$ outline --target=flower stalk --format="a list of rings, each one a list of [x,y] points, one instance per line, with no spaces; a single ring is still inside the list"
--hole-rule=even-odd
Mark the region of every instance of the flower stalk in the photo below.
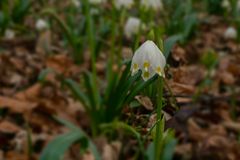
[[[161,160],[160,159],[161,146],[161,142],[163,135],[163,127],[161,127],[161,121],[162,113],[161,111],[163,107],[163,77],[159,76],[158,79],[158,83],[157,100],[157,118],[156,122],[157,121],[156,127],[155,144],[155,159]]]

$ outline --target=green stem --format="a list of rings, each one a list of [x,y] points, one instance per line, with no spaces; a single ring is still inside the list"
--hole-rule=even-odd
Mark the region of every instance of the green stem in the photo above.
[[[162,116],[161,112],[163,105],[162,101],[163,93],[163,77],[159,77],[158,80],[158,87],[157,104],[157,123],[156,127],[155,144],[155,159],[158,160],[160,159],[161,143],[162,135],[160,119],[161,119],[161,114]]]
[[[97,110],[98,110],[100,106],[98,99],[97,81],[97,77],[96,64],[95,66],[96,61],[96,57],[95,53],[96,49],[94,48],[96,48],[94,35],[95,35],[94,30],[94,23],[90,13],[90,5],[88,1],[89,0],[85,0],[84,2],[86,6],[85,14],[87,18],[87,26],[88,38],[90,47],[91,55],[91,64],[93,80],[92,84],[93,86],[93,93],[94,99],[96,106],[95,106]]]
[[[28,158],[31,159],[33,154],[33,147],[32,142],[31,129],[29,125],[28,120],[26,124],[27,131],[27,135],[28,149]]]
[[[101,127],[103,129],[111,128],[118,129],[123,129],[128,132],[135,136],[139,144],[140,149],[141,153],[144,153],[144,147],[143,143],[141,139],[141,136],[134,128],[127,124],[123,122],[116,121],[108,124],[102,124]]]
[[[56,13],[53,9],[48,8],[46,9],[41,12],[41,14],[49,16],[53,18],[59,25],[65,34],[70,43],[73,44],[72,35],[70,30],[66,24],[64,22]]]
[[[68,42],[71,46],[75,53],[73,54],[74,58],[74,60],[78,63],[80,63],[82,61],[82,57],[79,52],[78,49],[79,46],[76,45],[76,40],[75,42],[74,33],[73,35],[70,29],[67,25],[57,14],[53,9],[49,8],[46,9],[41,12],[42,15],[46,15],[49,16],[55,20],[58,24],[62,30],[66,37],[68,41]]]

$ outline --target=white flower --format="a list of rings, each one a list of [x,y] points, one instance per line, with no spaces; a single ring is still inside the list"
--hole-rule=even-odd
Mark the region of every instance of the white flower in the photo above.
[[[162,1],[160,0],[141,0],[141,5],[142,5],[147,8],[150,9],[151,8],[155,10],[162,9],[163,7]]]
[[[237,5],[237,9],[239,12],[240,8],[240,0],[238,0]]]
[[[8,39],[13,39],[15,36],[15,32],[14,31],[10,29],[6,29],[4,35],[5,38]]]
[[[39,31],[40,31],[44,30],[48,28],[48,24],[45,20],[41,19],[38,19],[35,25],[35,28]]]
[[[228,27],[224,34],[224,37],[227,39],[236,39],[237,37],[237,30],[233,27]]]
[[[134,1],[132,0],[115,0],[114,2],[115,6],[117,9],[126,8],[131,8],[134,3]]]
[[[138,33],[140,28],[141,23],[140,19],[133,17],[129,17],[126,23],[124,28],[124,32],[127,38],[129,38],[133,36],[133,35]]]
[[[221,5],[222,5],[223,8],[230,9],[231,7],[229,0],[223,0]]]
[[[141,70],[142,72],[142,77],[144,81],[145,81],[151,78],[156,74],[157,74],[164,77],[165,76],[164,72],[164,68],[166,64],[166,60],[163,54],[153,41],[152,41],[149,40],[144,43],[136,50],[132,59],[131,69],[132,75],[133,75],[139,71],[137,70]]]
[[[76,7],[77,7],[77,8],[81,6],[81,4],[79,0],[72,0],[72,4]]]

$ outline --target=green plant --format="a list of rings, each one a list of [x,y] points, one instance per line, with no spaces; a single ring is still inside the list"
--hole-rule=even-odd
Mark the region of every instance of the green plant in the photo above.
[[[23,24],[25,18],[30,11],[30,8],[31,4],[30,0],[15,0],[11,1],[5,0],[1,0],[0,3],[0,34],[3,34],[6,29],[9,28],[18,26]]]
[[[180,42],[184,43],[192,36],[197,25],[197,17],[192,7],[192,0],[184,0],[184,2],[181,0],[164,0],[164,5],[166,9],[166,11],[163,16],[166,18],[164,18],[165,30],[166,34],[169,35],[174,36],[174,38],[178,38],[180,41]]]
[[[104,40],[110,32],[110,24],[109,20],[102,17],[100,19],[98,15],[94,16],[91,12],[93,9],[101,13],[101,9],[96,8],[90,5],[88,1],[83,1],[81,7],[76,9],[76,8],[72,6],[67,7],[64,11],[65,19],[60,18],[59,14],[56,10],[51,8],[47,8],[42,11],[42,14],[49,16],[52,20],[56,21],[63,33],[63,38],[64,42],[72,48],[72,56],[76,63],[82,63],[83,61],[84,54],[83,54],[86,49],[90,49],[95,58],[100,52],[101,47],[103,46],[105,42]],[[87,45],[90,48],[86,48]]]
[[[205,0],[206,5],[207,9],[207,11],[211,14],[220,14],[224,13],[224,8],[223,10],[222,4],[223,0]]]
[[[160,138],[161,142],[159,148],[160,146],[159,154],[160,154],[158,159],[161,160],[172,160],[173,158],[174,153],[174,149],[177,143],[177,140],[175,139],[174,132],[172,129],[167,129],[165,132],[164,129],[164,119],[161,119],[160,123],[161,123],[162,128],[160,128],[164,131],[162,131],[162,136]],[[146,153],[147,160],[156,160],[156,159],[154,155],[156,154],[156,150],[154,148],[154,142],[151,142],[148,146]]]
[[[78,127],[67,121],[57,118],[54,118],[62,124],[68,127],[70,130],[69,132],[61,135],[53,139],[45,148],[42,153],[40,157],[40,160],[59,160],[63,158],[64,154],[69,147],[73,144],[77,142],[80,142],[82,149],[85,148],[85,149],[89,148],[94,156],[96,160],[101,160],[101,157],[97,150],[96,146],[93,143],[87,135]]]
[[[71,90],[75,97],[79,99],[83,104],[87,112],[91,119],[91,123],[93,134],[96,135],[99,131],[99,127],[98,129],[99,124],[108,123],[113,121],[119,117],[124,106],[130,102],[134,97],[137,93],[157,79],[154,77],[150,80],[144,83],[140,78],[141,73],[140,72],[134,76],[129,75],[130,64],[127,64],[126,69],[120,74],[115,72],[113,75],[114,79],[106,86],[104,90],[98,90],[94,94],[93,77],[91,73],[84,73],[84,87],[81,88],[77,83],[70,79],[65,79],[64,84],[68,86]],[[94,95],[97,94],[97,98],[95,100]]]

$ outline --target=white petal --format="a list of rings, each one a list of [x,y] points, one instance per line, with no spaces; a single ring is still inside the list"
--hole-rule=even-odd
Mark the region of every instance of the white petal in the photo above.
[[[160,50],[157,46],[153,41],[152,41],[149,40],[144,43],[136,50],[132,60],[132,64],[131,69],[133,72],[133,64],[138,64],[138,66],[142,71],[142,78],[145,80],[147,80],[152,77],[157,73],[161,76],[164,76],[164,68],[166,64],[166,60],[164,56]]]
[[[35,25],[36,29],[40,31],[41,31],[48,28],[48,23],[46,21],[42,19],[38,19]]]
[[[140,19],[134,17],[130,17],[130,19],[129,17],[124,28],[124,32],[127,38],[129,38],[135,34],[137,34],[139,31],[141,23]]]
[[[237,31],[234,27],[231,27],[227,28],[227,29],[224,34],[224,37],[227,39],[236,39],[237,37]]]
[[[115,4],[114,2],[116,8],[118,9],[125,8],[131,8],[131,7],[134,3],[134,1],[132,0],[115,0]]]
[[[142,5],[147,8],[150,9],[151,8],[155,10],[162,9],[163,7],[162,1],[160,0],[141,0],[141,5]]]
[[[8,39],[13,39],[15,36],[15,31],[10,29],[6,29],[4,35],[5,38]]]

